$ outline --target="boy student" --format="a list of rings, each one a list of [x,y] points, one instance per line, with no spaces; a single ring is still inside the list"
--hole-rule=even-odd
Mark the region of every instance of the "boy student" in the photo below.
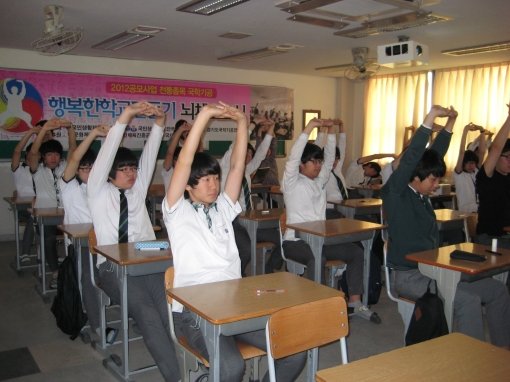
[[[325,188],[334,160],[335,136],[332,132],[334,124],[331,120],[312,119],[295,142],[286,164],[282,182],[282,187],[287,215],[287,223],[298,223],[326,219],[326,192]],[[361,303],[361,295],[363,291],[363,268],[364,258],[362,248],[356,243],[347,243],[323,246],[321,264],[322,270],[327,259],[340,259],[347,263],[349,270],[348,274],[349,298],[348,306],[354,314],[376,323],[382,322],[379,316]],[[305,265],[307,269],[307,277],[313,279],[315,263],[314,256],[308,244],[296,237],[294,230],[287,228],[282,245],[285,256]],[[319,146],[307,142],[312,129],[322,126],[328,127],[327,142],[323,151]]]
[[[35,197],[35,190],[32,176],[29,165],[26,163],[28,160],[28,154],[31,150],[32,144],[26,146],[33,134],[37,136],[41,127],[48,121],[42,120],[37,123],[35,127],[31,128],[28,132],[24,134],[14,149],[11,161],[11,170],[13,175],[17,197],[28,198]],[[25,213],[20,216],[26,220],[21,249],[20,262],[25,263],[30,262],[30,250],[33,240],[34,234],[33,219],[30,213]],[[45,135],[44,141],[51,139],[51,133]],[[26,145],[24,161],[21,163],[21,158]]]
[[[239,203],[244,211],[253,209],[251,198],[251,175],[257,170],[264,159],[274,138],[274,122],[268,120],[259,128],[267,133],[256,151],[251,144],[248,143],[246,152],[244,177],[242,181],[241,191],[239,195]],[[273,242],[275,245],[270,258],[265,265],[265,273],[272,273],[274,268],[280,269],[282,262],[279,230],[273,228],[257,229],[257,241],[261,242],[264,241]],[[232,222],[235,238],[241,261],[241,271],[244,277],[246,267],[251,259],[251,241],[246,228],[239,221],[239,217],[236,217]],[[223,176],[221,180],[222,189],[224,190],[230,167],[233,145],[231,145],[220,161],[220,166]]]
[[[233,230],[232,222],[241,211],[238,199],[240,193],[242,180],[245,175],[245,162],[248,133],[246,116],[235,108],[220,102],[220,105],[208,104],[201,109],[178,158],[171,183],[163,205],[163,214],[172,249],[175,269],[174,287],[178,287],[241,278],[240,261]],[[221,168],[217,160],[204,153],[196,152],[203,131],[211,118],[229,118],[237,123],[237,132],[232,152],[230,166],[224,188],[220,193]],[[175,328],[179,335],[183,335],[192,347],[196,348],[204,357],[209,358],[210,350],[210,343],[205,343],[200,322],[195,315],[176,302],[172,305]],[[232,336],[220,336],[221,355],[220,366],[221,381],[242,381],[245,365],[242,357]],[[305,354],[301,353],[277,361],[276,372],[279,381],[294,381],[300,373],[306,360]],[[263,349],[265,348],[265,335],[264,330],[234,336]],[[189,199],[185,199],[184,194],[189,195]]]
[[[48,121],[42,126],[32,146],[28,155],[28,161],[33,177],[37,197],[35,203],[35,208],[49,208],[62,207],[60,191],[58,181],[62,175],[66,166],[66,161],[62,159],[63,147],[59,141],[52,139],[44,141],[49,133],[60,128],[66,128],[68,137],[68,155],[71,155],[76,147],[76,136],[75,131],[70,121],[55,118]],[[45,241],[44,246],[46,260],[53,275],[49,286],[54,290],[57,286],[58,268],[57,249],[56,244],[57,226],[45,225],[44,236]],[[39,163],[39,158],[42,158],[42,163]]]
[[[485,244],[489,244],[494,238],[498,239],[498,245],[506,248],[510,248],[510,234],[503,229],[510,226],[510,124],[510,108],[509,115],[500,129],[497,133],[492,143],[487,157],[477,175],[476,182],[476,188],[479,198],[477,233],[476,241]]]
[[[62,176],[59,181],[63,206],[65,211],[64,220],[64,224],[74,224],[93,223],[88,206],[87,199],[87,185],[89,174],[96,157],[96,153],[89,148],[93,141],[99,137],[105,137],[110,127],[102,126],[95,127],[69,157],[66,167]],[[86,310],[90,326],[97,334],[100,327],[100,310],[98,296],[91,280],[91,273],[88,249],[82,247],[81,256],[81,262],[82,266],[81,273],[82,297],[83,303]],[[116,334],[116,330],[110,329],[115,331],[110,335],[109,342],[113,342],[113,338]]]
[[[359,158],[351,163],[347,169],[346,176],[347,187],[349,188],[350,198],[362,198],[364,197],[363,193],[358,190],[358,188],[375,188],[382,183],[382,179],[380,175],[382,169],[380,165],[373,160],[381,159],[389,157],[396,158],[396,154],[374,154]]]
[[[155,236],[145,204],[146,195],[151,181],[159,148],[165,127],[166,115],[158,108],[147,102],[139,102],[130,105],[124,109],[114,126],[110,128],[89,176],[87,186],[87,197],[98,245],[154,240]],[[178,381],[180,377],[174,346],[170,336],[168,316],[164,285],[164,273],[159,273],[141,276],[128,276],[128,313],[136,322],[141,331],[146,345],[166,381]],[[154,116],[155,120],[139,161],[131,150],[119,147],[126,127],[135,116]],[[102,256],[98,255],[97,264],[101,288],[116,302],[120,302],[120,294],[115,265]]]
[[[394,270],[395,291],[401,296],[415,300],[426,292],[430,279],[419,272],[417,264],[406,260],[405,256],[411,253],[439,247],[439,236],[435,213],[430,202],[429,195],[438,187],[440,178],[445,175],[446,167],[443,157],[448,149],[457,113],[452,107],[448,108],[435,105],[431,108],[422,125],[415,133],[408,148],[401,159],[399,166],[382,189],[383,204],[389,231],[388,262]],[[488,326],[492,343],[499,346],[510,346],[510,298],[505,286],[500,282],[490,277],[476,281],[458,283],[454,303],[454,326],[457,331],[484,341],[484,327],[482,319],[482,303],[487,311]],[[448,117],[445,128],[438,134],[430,149],[425,149],[431,135],[431,129],[435,118]]]

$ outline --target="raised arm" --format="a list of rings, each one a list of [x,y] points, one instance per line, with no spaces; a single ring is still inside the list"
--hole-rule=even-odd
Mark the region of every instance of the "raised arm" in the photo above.
[[[76,133],[73,125],[71,124],[68,126],[66,126],[67,130],[68,138],[68,152],[67,156],[70,157],[73,153],[75,150],[77,146],[76,137]]]
[[[486,159],[483,164],[484,170],[488,177],[492,177],[497,163],[507,140],[510,134],[510,106],[508,105],[506,106],[509,107],[509,114],[506,119],[502,126],[496,134],[491,145],[488,155]]]
[[[395,158],[397,157],[397,155],[393,153],[383,153],[379,154],[374,154],[362,157],[360,157],[357,161],[358,164],[364,164],[368,162],[374,161],[374,160],[386,158],[390,157]]]
[[[71,122],[67,120],[63,119],[54,118],[47,121],[42,127],[33,143],[30,151],[27,155],[28,164],[29,164],[31,172],[36,172],[39,162],[40,155],[39,154],[39,150],[42,143],[47,132],[58,129],[62,127],[67,128],[71,126]]]
[[[75,177],[77,171],[81,160],[83,156],[87,151],[94,140],[98,137],[105,137],[108,133],[110,127],[102,125],[93,129],[74,151],[68,157],[67,164],[63,174],[63,181],[68,182]]]
[[[26,133],[25,133],[16,146],[13,152],[12,158],[11,161],[11,170],[14,171],[18,168],[21,160],[21,155],[23,151],[31,136],[35,134],[36,136],[39,132],[41,127],[34,127],[31,129]],[[28,158],[28,153],[27,156]]]
[[[169,141],[167,150],[163,164],[164,171],[169,171],[172,166],[173,162],[173,158],[175,151],[182,136],[185,131],[190,131],[192,126],[188,123],[184,123],[179,126],[177,130],[173,133]]]

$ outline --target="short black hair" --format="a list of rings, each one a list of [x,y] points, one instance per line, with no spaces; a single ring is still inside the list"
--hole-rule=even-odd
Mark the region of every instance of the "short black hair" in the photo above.
[[[190,175],[187,184],[192,187],[196,186],[198,183],[200,178],[204,177],[208,175],[219,175],[221,179],[221,168],[217,159],[208,154],[201,152],[197,152],[194,156],[193,162],[192,162]]]
[[[93,150],[89,148],[82,157],[79,163],[79,166],[92,166],[94,163],[96,159],[97,155],[94,150]]]
[[[301,158],[301,163],[304,164],[309,161],[314,159],[318,159],[323,160],[324,158],[324,151],[318,145],[311,143],[307,142],[303,151]]]
[[[48,153],[58,153],[61,157],[63,153],[63,147],[62,145],[59,141],[52,139],[41,144],[40,148],[39,150],[42,156],[43,156]]]
[[[134,153],[130,149],[123,147],[119,147],[115,156],[109,175],[110,178],[115,179],[116,177],[116,171],[120,168],[127,166],[138,166],[138,159]]]
[[[376,176],[377,178],[380,174],[381,170],[381,166],[376,162],[370,161],[372,162],[368,162],[362,165],[363,168],[368,167],[375,170],[376,172],[375,178]]]
[[[432,175],[435,177],[440,178],[444,176],[446,172],[446,165],[442,156],[440,156],[438,152],[432,149],[426,149],[411,176],[409,181],[413,181],[415,177],[418,177],[420,181],[422,181],[429,176]]]
[[[466,150],[464,153],[462,164],[464,167],[467,163],[471,162],[475,162],[477,164],[478,164],[479,158],[477,154],[473,151],[469,150]]]

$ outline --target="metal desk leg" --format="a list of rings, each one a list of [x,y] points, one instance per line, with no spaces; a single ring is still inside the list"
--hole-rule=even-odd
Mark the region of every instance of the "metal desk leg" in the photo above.
[[[251,268],[252,276],[256,276],[256,262],[257,264],[256,252],[257,236],[258,222],[253,220],[244,219],[240,219],[239,221],[241,225],[245,227],[250,238],[251,258],[250,263],[251,261]],[[263,263],[263,267],[265,266]]]
[[[75,250],[75,254],[77,257],[77,280],[79,288],[79,290],[82,302],[83,302],[83,295],[81,279],[82,279],[82,267],[81,246],[81,240],[78,238],[73,237],[73,246]]]
[[[19,213],[17,208],[14,204],[13,211],[15,223],[15,230],[16,250],[16,270],[19,271],[21,270],[20,255],[20,248],[19,227]]]
[[[315,261],[314,277],[314,281],[321,283],[322,263],[321,258],[322,260],[322,250],[324,243],[324,237],[310,234],[302,232],[297,233],[301,239],[302,238],[310,247],[314,257]]]
[[[307,351],[307,382],[314,382],[315,380],[315,375],[317,371],[318,367],[318,348],[314,348]]]
[[[363,293],[362,300],[363,304],[368,306],[368,301],[369,281],[370,273],[371,251],[374,236],[376,235],[374,231],[372,238],[366,240],[362,240],[361,242],[363,246],[364,250],[364,257],[363,280]]]
[[[123,378],[127,381],[129,378],[129,336],[128,329],[129,325],[128,316],[128,311],[127,282],[128,284],[127,276],[127,272],[126,267],[117,267],[117,272],[120,272],[120,280],[121,284],[119,288],[121,292],[121,320],[122,342],[122,369],[121,373]]]
[[[45,297],[47,293],[46,284],[46,270],[45,249],[45,245],[44,226],[43,219],[39,216],[38,221],[40,240],[40,266],[41,288],[41,292],[43,297]]]
[[[219,338],[221,333],[221,329],[219,325],[214,325],[208,321],[202,318],[200,328],[206,342],[209,346],[206,348],[211,349],[212,347],[212,353],[209,358],[210,367],[209,372],[210,382],[220,382],[220,355]]]

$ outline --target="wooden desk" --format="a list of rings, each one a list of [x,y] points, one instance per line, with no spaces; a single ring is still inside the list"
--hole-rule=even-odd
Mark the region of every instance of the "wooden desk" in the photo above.
[[[83,299],[81,278],[82,274],[82,248],[88,247],[88,236],[89,232],[93,227],[92,223],[84,223],[82,224],[66,224],[58,225],[58,228],[63,232],[68,235],[72,242],[75,250],[76,255],[78,279],[78,282],[80,293]]]
[[[19,229],[20,225],[19,218],[19,212],[27,211],[32,205],[35,198],[33,197],[18,197],[15,196],[11,197],[4,197],[3,199],[9,204],[9,208],[12,210],[14,219],[14,224],[16,247],[16,254],[15,269],[18,273],[23,269],[25,269],[37,267],[37,265],[21,265],[20,256],[20,240]]]
[[[332,200],[328,200],[328,203],[334,204],[336,209],[342,213],[345,217],[353,219],[357,215],[380,215],[380,212],[382,204],[382,199],[372,198],[364,198],[362,199]]]
[[[318,371],[316,377],[316,382],[341,382],[353,379],[362,382],[376,382],[385,381],[400,382],[423,381],[442,381],[446,382],[455,381],[469,382],[488,381],[501,381],[508,380],[510,375],[510,356],[508,351],[459,333],[453,333],[448,335],[414,345],[373,356],[346,364]]]
[[[200,328],[207,342],[211,345],[213,351],[209,359],[211,367],[210,372],[211,381],[215,382],[219,381],[219,361],[220,357],[219,340],[220,335],[233,335],[261,329],[264,329],[269,316],[274,312],[280,309],[335,296],[344,295],[341,292],[287,272],[279,272],[270,274],[247,277],[241,279],[168,289],[167,292],[170,296],[193,312],[204,318]],[[308,381],[313,381],[315,371],[317,367],[317,350],[314,350],[311,362],[308,363]],[[257,295],[256,290],[261,289],[284,289],[284,293],[268,293]]]
[[[145,371],[152,370],[158,366],[154,365],[132,371],[129,368],[129,350],[128,321],[127,286],[127,276],[145,275],[155,273],[165,272],[168,267],[173,265],[171,250],[165,250],[142,251],[134,249],[135,243],[124,243],[99,246],[94,247],[97,253],[105,257],[116,265],[117,268],[115,273],[118,279],[121,298],[120,304],[121,312],[122,357],[122,364],[119,366],[109,358],[105,360],[105,366],[121,379],[127,381],[134,375]]]
[[[239,221],[246,229],[250,238],[251,246],[251,265],[252,275],[256,275],[256,255],[257,233],[258,228],[279,228],[279,219],[284,210],[283,208],[278,208],[276,209],[243,211],[239,216]]]
[[[504,272],[510,270],[510,250],[501,248],[498,248],[498,252],[502,253],[502,256],[492,255],[486,251],[491,247],[472,243],[460,243],[462,244],[451,245],[430,250],[410,254],[406,256],[406,260],[417,262],[421,273],[437,281],[438,289],[444,300],[445,315],[451,332],[452,328],[453,310],[453,301],[455,296],[457,285],[462,276],[467,281],[472,281]],[[487,260],[483,262],[474,262],[462,260],[455,260],[450,258],[450,253],[457,249],[486,256]]]
[[[48,289],[46,283],[46,264],[44,243],[45,245],[44,230],[46,225],[54,225],[56,226],[62,223],[64,216],[64,208],[32,208],[31,210],[32,214],[36,220],[39,228],[39,249],[40,257],[39,272],[40,282],[37,286],[38,291],[42,296],[44,300],[49,292],[56,293],[57,289]]]
[[[456,230],[464,230],[466,242],[470,241],[468,225],[467,218],[475,213],[469,213],[461,212],[457,210],[447,209],[435,209],[436,221],[438,223],[438,227],[439,231]]]
[[[165,189],[163,184],[151,184],[148,190],[147,197],[146,197],[150,204],[150,216],[152,224],[155,225],[156,223],[156,205],[161,204],[165,196]]]
[[[327,245],[345,243],[361,242],[364,248],[364,254],[363,287],[364,285],[363,301],[366,305],[368,301],[368,287],[370,264],[370,255],[373,238],[376,232],[386,227],[380,224],[345,218],[300,223],[287,224],[287,228],[296,230],[296,236],[301,238],[309,244],[315,259],[315,275],[314,280],[320,283],[322,269],[321,265],[322,249],[323,245]]]

